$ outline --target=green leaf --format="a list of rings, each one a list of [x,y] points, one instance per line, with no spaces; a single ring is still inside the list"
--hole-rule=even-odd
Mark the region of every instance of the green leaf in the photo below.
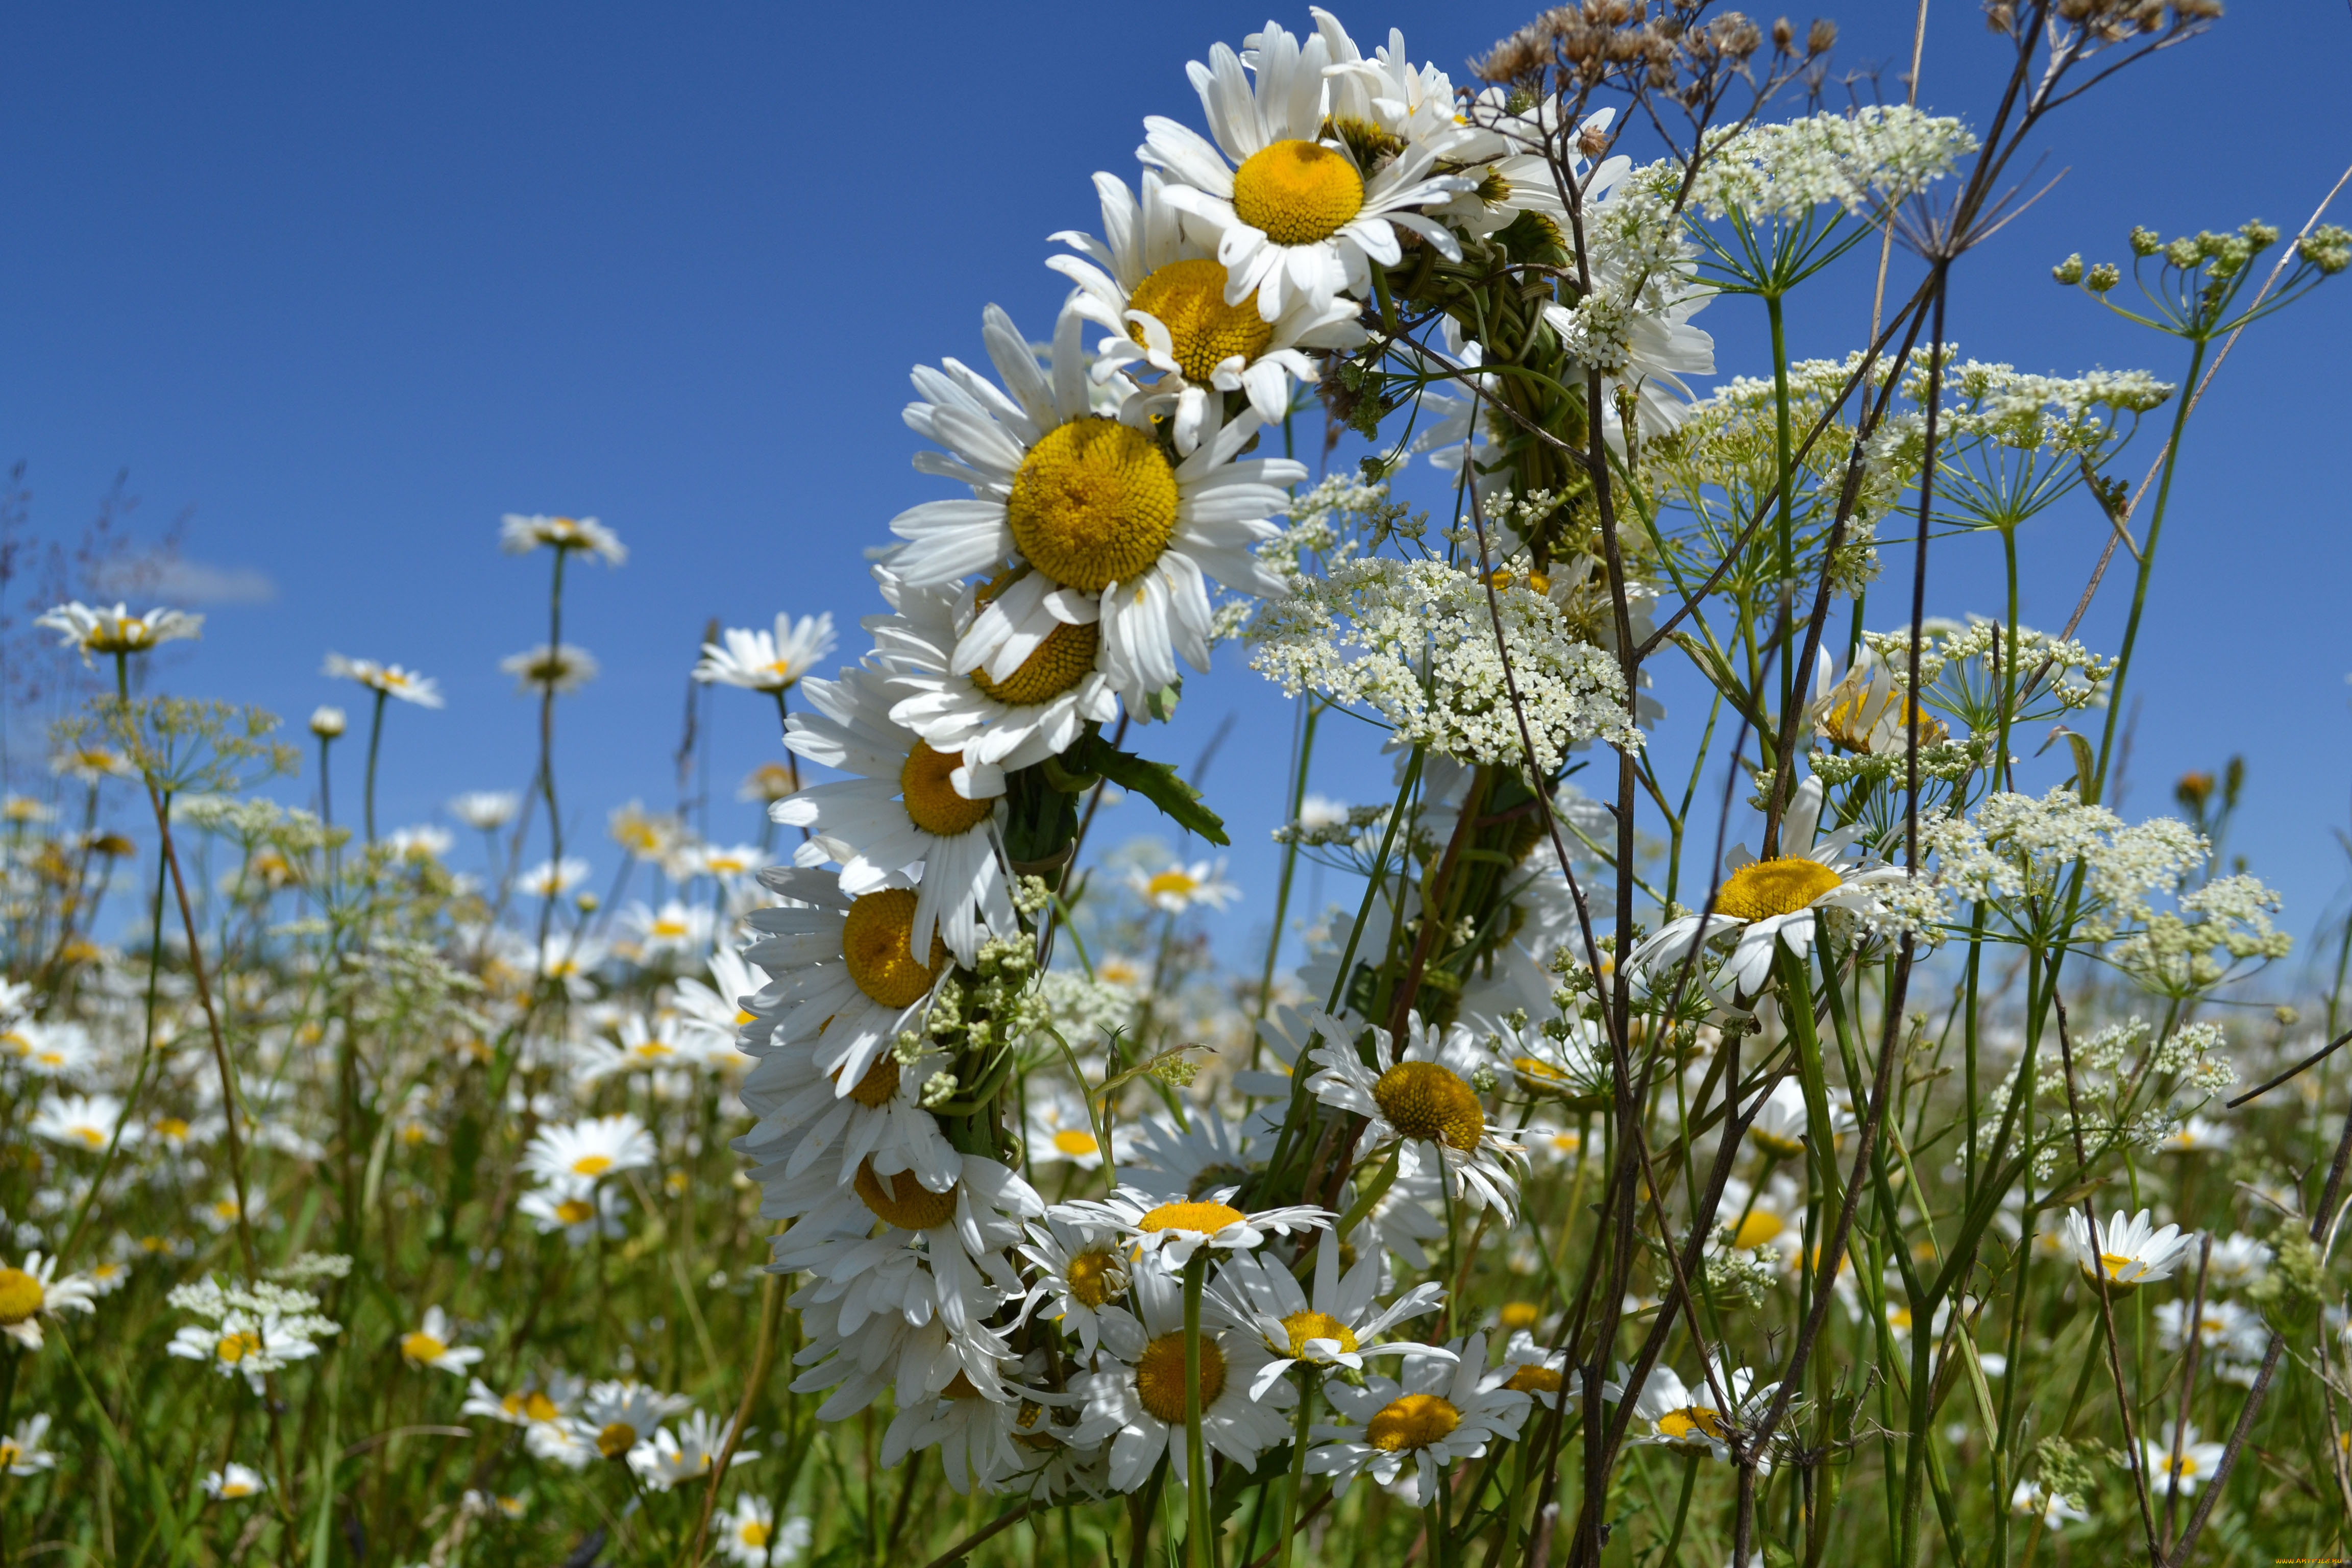
[[[1096,773],[1149,800],[1165,816],[1179,826],[1219,847],[1230,845],[1221,817],[1202,805],[1200,792],[1178,775],[1172,764],[1151,762],[1118,749],[1097,736],[1089,736],[1071,751],[1067,767]]]

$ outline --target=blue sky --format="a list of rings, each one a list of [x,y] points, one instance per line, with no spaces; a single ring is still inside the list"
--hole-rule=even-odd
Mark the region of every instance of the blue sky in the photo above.
[[[497,553],[502,511],[595,513],[631,544],[626,566],[575,573],[568,626],[604,673],[563,715],[561,772],[603,873],[602,809],[633,795],[668,804],[687,671],[704,625],[830,609],[847,629],[876,605],[860,559],[902,507],[940,492],[907,466],[917,441],[898,420],[913,362],[978,354],[978,310],[996,300],[1042,334],[1061,287],[1041,265],[1051,231],[1097,226],[1089,173],[1130,173],[1143,114],[1199,118],[1181,66],[1259,24],[1264,9],[1220,3],[1171,6],[16,7],[0,28],[11,84],[0,100],[0,167],[10,239],[0,258],[0,460],[26,459],[37,525],[68,535],[124,468],[149,529],[193,507],[186,552],[252,603],[214,603],[204,644],[168,672],[176,689],[262,702],[295,720],[340,692],[316,672],[327,649],[409,663],[442,680],[447,710],[394,714],[382,786],[386,824],[427,820],[458,789],[520,786],[531,763],[530,711],[495,664],[543,635],[544,564]],[[2248,336],[2193,427],[2145,637],[2129,811],[2165,809],[2177,774],[2246,754],[2249,802],[2233,846],[2286,893],[2299,931],[2339,889],[2352,734],[2341,612],[2347,504],[2338,473],[2352,281]],[[2225,227],[2255,215],[2294,229],[2352,156],[2333,78],[2344,12],[2247,5],[2210,37],[2138,67],[2054,121],[2035,180],[2063,179],[1959,270],[1950,328],[1964,352],[2046,372],[2139,365],[2177,377],[2174,348],[2050,284],[2046,268],[2069,251],[2115,258],[2127,226]],[[1206,783],[1234,829],[1235,938],[1268,916],[1289,711],[1270,687],[1234,660],[1194,682],[1158,754],[1190,764],[1228,713],[1235,721]],[[2000,65],[1974,5],[1937,0],[1920,101],[1980,121]],[[1479,1],[1351,11],[1360,40],[1398,24],[1417,55],[1454,68],[1523,17],[1518,7]],[[2104,534],[2080,507],[2037,522],[2026,543],[2026,620],[2063,625]],[[717,833],[725,837],[734,781],[775,747],[762,700],[727,691],[714,700]],[[1842,67],[1883,66],[1880,92],[1897,98],[1912,8],[1881,0],[1843,16]],[[1842,353],[1867,325],[1867,286],[1850,278],[1795,309],[1795,353]],[[1935,557],[1931,612],[1996,608],[1998,552],[1962,544]],[[1733,301],[1705,315],[1726,371],[1764,371],[1759,321]],[[1334,745],[1314,787],[1368,800],[1386,777],[1361,742]],[[2111,645],[2125,595],[2112,581],[2085,634]],[[1898,621],[1895,551],[1874,626]],[[1696,722],[1687,682],[1667,683],[1679,719]],[[1139,803],[1109,826],[1152,829]]]

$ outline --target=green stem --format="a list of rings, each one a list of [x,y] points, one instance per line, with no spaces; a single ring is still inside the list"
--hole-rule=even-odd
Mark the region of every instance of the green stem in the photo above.
[[[363,824],[366,841],[372,844],[376,841],[375,787],[382,730],[388,694],[382,689],[373,693],[373,705],[363,787]],[[324,787],[323,779],[324,744],[322,741],[322,792]]]
[[[1297,1520],[1306,1479],[1306,1458],[1308,1447],[1312,1408],[1318,1385],[1311,1368],[1303,1376],[1296,1421],[1288,1485],[1284,1495],[1275,1568],[1290,1568]]]

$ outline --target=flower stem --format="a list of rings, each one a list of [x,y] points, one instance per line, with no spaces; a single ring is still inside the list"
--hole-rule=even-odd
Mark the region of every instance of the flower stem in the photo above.
[[[1294,1436],[1289,1480],[1283,1500],[1276,1568],[1290,1568],[1298,1510],[1304,1489],[1312,1407],[1319,1385],[1311,1369],[1303,1374]]]
[[[1209,1252],[1205,1246],[1196,1250],[1187,1265],[1183,1279],[1183,1327],[1186,1388],[1185,1396],[1185,1452],[1188,1524],[1186,1542],[1186,1568],[1215,1568],[1215,1555],[1211,1539],[1210,1501],[1202,1441],[1201,1310]]]
[[[366,841],[372,844],[376,840],[375,784],[382,729],[388,694],[381,689],[373,692],[373,705],[363,787],[363,824]],[[322,799],[323,805],[325,743],[321,741]]]

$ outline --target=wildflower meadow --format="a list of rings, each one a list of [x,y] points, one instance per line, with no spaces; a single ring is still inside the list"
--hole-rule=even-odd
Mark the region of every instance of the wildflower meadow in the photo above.
[[[430,616],[400,647],[317,649],[337,702],[279,717],[212,690],[196,613],[68,596],[33,607],[58,673],[0,816],[0,1565],[1036,1564],[1670,1568],[2333,1562],[2352,1549],[2352,1273],[2333,1256],[2352,1166],[2351,922],[2292,910],[2223,844],[2244,783],[2234,767],[2179,780],[2168,815],[2118,810],[2129,703],[2168,700],[2134,664],[2183,464],[2238,338],[2340,309],[2352,236],[2326,217],[2213,210],[2197,232],[2084,232],[2042,288],[2137,325],[2142,368],[2045,365],[1989,293],[1954,291],[2116,75],[2229,24],[2213,0],[1998,0],[1982,7],[2007,65],[1971,121],[1906,100],[1827,91],[1836,26],[1755,19],[1703,0],[1577,0],[1451,71],[1323,9],[1199,47],[1192,101],[1152,100],[1037,258],[1067,293],[1050,321],[970,300],[972,331],[913,369],[902,441],[929,500],[826,524],[823,548],[866,552],[872,595],[712,631],[690,678],[768,728],[768,758],[710,819],[575,795],[558,767],[571,698],[601,673],[566,588],[667,544],[583,515],[484,518],[477,567],[530,584],[510,628],[538,762],[527,780],[449,775],[438,825],[382,820],[376,782],[442,702]],[[1291,714],[1273,900],[1244,925],[1187,693],[1209,682],[1273,682]],[[2020,583],[2060,526],[2105,541],[2066,626],[2021,625]],[[1856,336],[1835,358],[1791,357],[1786,310],[1828,293]],[[1712,325],[1764,322],[1769,355],[1719,365]],[[1370,726],[1378,765],[1334,769],[1333,735]],[[2092,603],[2129,603],[2117,640],[2077,640]],[[1951,562],[2007,595],[1956,602]]]

